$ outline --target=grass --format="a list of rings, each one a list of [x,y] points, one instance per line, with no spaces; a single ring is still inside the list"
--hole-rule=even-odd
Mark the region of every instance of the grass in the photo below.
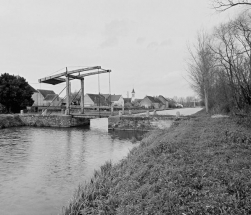
[[[251,214],[251,135],[250,128],[242,124],[235,118],[217,118],[213,119],[208,116],[176,121],[169,130],[157,130],[148,134],[141,142],[140,146],[135,148],[129,153],[128,157],[115,166],[110,163],[103,165],[100,170],[96,171],[90,182],[79,188],[71,202],[64,210],[62,214],[175,214],[183,215],[194,214],[243,214]]]
[[[0,130],[1,128],[5,128],[19,126],[23,125],[23,124],[18,115],[6,114],[0,114]]]

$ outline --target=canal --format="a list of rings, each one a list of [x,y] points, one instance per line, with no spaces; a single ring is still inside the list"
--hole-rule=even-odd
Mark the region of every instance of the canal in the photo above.
[[[108,132],[107,119],[96,119],[91,121],[90,127],[86,128],[46,128],[24,127],[9,128],[0,130],[0,214],[6,215],[57,214],[61,211],[62,207],[68,203],[72,197],[75,190],[79,184],[87,180],[92,176],[94,169],[98,169],[101,165],[110,160],[115,163],[125,157],[132,148],[138,145],[143,134],[127,132]]]

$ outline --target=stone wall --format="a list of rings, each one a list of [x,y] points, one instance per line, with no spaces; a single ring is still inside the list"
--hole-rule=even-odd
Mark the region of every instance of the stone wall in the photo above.
[[[25,115],[19,115],[20,118],[23,123],[28,126],[48,127],[70,127],[79,126],[90,125],[90,119],[84,118],[73,118],[72,116],[68,115],[49,115],[45,116],[39,115],[32,115],[29,114]]]
[[[108,129],[111,130],[131,130],[148,131],[156,129],[160,129],[169,128],[174,120],[177,118],[175,117],[165,116],[155,115],[151,115],[149,116],[112,116],[108,118]]]

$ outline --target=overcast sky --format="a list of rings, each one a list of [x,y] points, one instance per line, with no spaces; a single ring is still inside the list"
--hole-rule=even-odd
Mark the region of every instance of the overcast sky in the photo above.
[[[210,0],[102,0],[74,0],[68,1],[60,0],[29,0],[7,1],[0,0],[0,61],[1,73],[18,74],[26,79],[35,89],[53,89],[57,94],[64,88],[65,84],[56,85],[38,84],[38,79],[59,72],[64,71],[67,66],[69,70],[81,67],[96,66],[112,70],[111,77],[111,94],[121,94],[127,98],[127,90],[131,94],[133,86],[136,93],[136,98],[142,98],[146,95],[163,95],[169,97],[183,97],[195,95],[186,80],[187,74],[185,61],[188,57],[187,48],[187,43],[193,43],[197,33],[201,29],[209,29],[223,21],[227,21],[231,15],[229,11],[222,14],[216,13],[211,7]],[[85,92],[92,93],[98,93],[98,76],[93,76],[85,78]],[[101,74],[100,79],[100,88],[102,93],[109,93],[108,74]],[[77,80],[72,83],[72,91],[79,90],[81,84]]]

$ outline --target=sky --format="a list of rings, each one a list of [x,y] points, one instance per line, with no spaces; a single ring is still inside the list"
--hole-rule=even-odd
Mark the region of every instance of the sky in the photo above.
[[[133,87],[135,91],[135,98],[142,98],[147,95],[155,96],[162,95],[171,98],[175,96],[182,97],[195,96],[188,81],[186,63],[189,56],[187,46],[195,43],[197,33],[202,29],[209,31],[215,26],[230,19],[233,15],[232,11],[218,13],[213,10],[210,0],[99,0],[22,0],[18,1],[8,0],[0,0],[0,73],[6,73],[23,76],[34,89],[50,89],[58,93],[65,87],[64,83],[59,85],[39,84],[38,79],[65,71],[66,66],[69,70],[92,66],[99,66],[112,71],[110,75],[110,86],[112,94],[120,94],[127,98],[127,91],[130,98]],[[109,93],[109,74],[100,74],[100,88],[98,84],[98,75],[85,77],[85,93],[96,93]],[[76,80],[71,83],[72,92],[80,90],[80,80]]]

